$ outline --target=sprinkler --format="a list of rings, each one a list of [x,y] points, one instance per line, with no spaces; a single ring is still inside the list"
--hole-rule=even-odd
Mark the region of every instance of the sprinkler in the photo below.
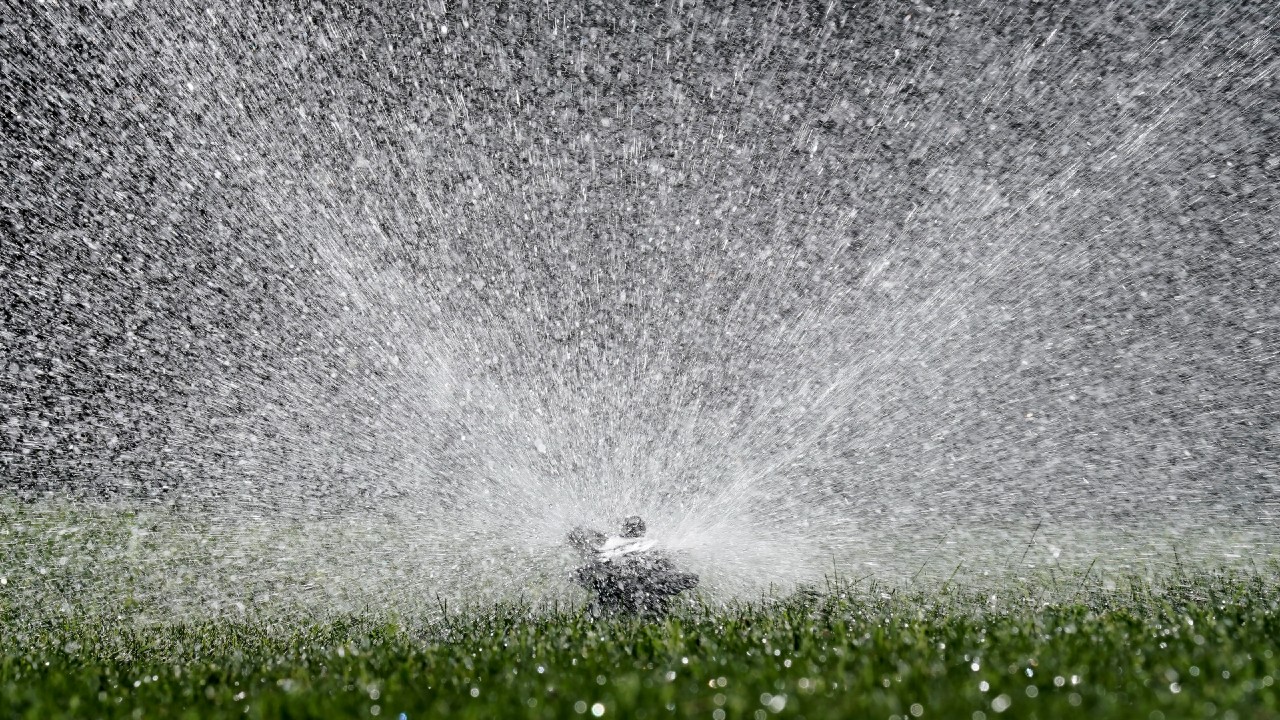
[[[631,516],[624,520],[620,534],[611,538],[596,529],[577,527],[568,534],[568,542],[587,563],[573,571],[572,580],[593,595],[591,609],[594,615],[661,615],[666,612],[674,595],[697,586],[699,579],[697,574],[679,571],[666,553],[656,549],[656,541],[644,537],[646,527],[643,518]]]

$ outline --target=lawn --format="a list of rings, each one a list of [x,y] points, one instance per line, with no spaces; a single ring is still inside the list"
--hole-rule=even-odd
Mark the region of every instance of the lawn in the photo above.
[[[1083,575],[1067,597],[1028,581],[995,595],[947,588],[911,591],[840,580],[783,597],[731,605],[692,603],[661,622],[632,619],[594,620],[575,608],[508,605],[444,609],[428,617],[401,617],[384,610],[311,617],[234,617],[139,622],[122,615],[24,611],[10,604],[0,611],[0,707],[6,717],[527,717],[878,718],[1108,717],[1123,718],[1280,718],[1280,596],[1273,573],[1173,572],[1160,583],[1136,579],[1105,587]]]

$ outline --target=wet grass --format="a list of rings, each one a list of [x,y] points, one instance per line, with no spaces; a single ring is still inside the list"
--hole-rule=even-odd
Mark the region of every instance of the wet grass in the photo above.
[[[325,618],[210,620],[145,625],[114,618],[25,613],[11,606],[0,611],[0,707],[6,717],[535,717],[714,718],[983,717],[1280,718],[1280,595],[1272,575],[1223,573],[1172,576],[1160,588],[1138,580],[1110,590],[1083,582],[1074,598],[1052,600],[1030,583],[997,595],[949,589],[905,593],[839,582],[776,600],[726,607],[696,605],[658,623],[630,619],[595,621],[581,613],[514,605],[456,610],[418,621],[374,612]]]

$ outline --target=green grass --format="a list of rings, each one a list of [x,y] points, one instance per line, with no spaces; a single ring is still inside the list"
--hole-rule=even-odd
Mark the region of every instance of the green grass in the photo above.
[[[1075,598],[1053,601],[1028,583],[998,597],[944,589],[909,594],[839,583],[779,600],[727,607],[695,606],[661,622],[618,620],[594,622],[580,613],[512,606],[447,612],[430,619],[396,618],[380,613],[325,618],[213,620],[142,625],[124,620],[0,609],[0,715],[15,717],[400,717],[533,717],[706,718],[804,717],[809,718],[971,717],[1280,718],[1280,594],[1271,575],[1222,573],[1170,577],[1160,588],[1137,580],[1113,591],[1085,583]]]

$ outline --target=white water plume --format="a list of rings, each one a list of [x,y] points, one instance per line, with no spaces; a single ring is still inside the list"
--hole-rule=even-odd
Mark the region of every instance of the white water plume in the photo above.
[[[1130,553],[1140,538],[1203,559],[1265,557],[1280,490],[1277,484],[1276,119],[1258,100],[1275,89],[1274,19],[1241,4],[1215,13],[1072,4],[1051,13],[989,5],[946,12],[927,7],[738,13],[707,8],[591,10],[556,15],[442,7],[323,13],[215,3],[212,8],[33,10],[16,26],[57,62],[14,56],[19,137],[3,160],[12,227],[28,246],[5,245],[3,269],[17,293],[5,318],[5,466],[30,589],[48,558],[129,569],[134,595],[183,612],[294,600],[311,607],[412,606],[445,598],[559,597],[568,591],[566,533],[577,524],[608,530],[637,513],[717,599],[848,573],[901,581],[956,573],[937,556],[981,572],[1017,572],[1029,530],[1076,544],[1052,560]],[[132,530],[121,542],[69,541],[78,522],[114,538],[110,517]],[[102,119],[56,139],[41,130],[71,116]],[[31,552],[30,531],[54,537],[52,555]]]

